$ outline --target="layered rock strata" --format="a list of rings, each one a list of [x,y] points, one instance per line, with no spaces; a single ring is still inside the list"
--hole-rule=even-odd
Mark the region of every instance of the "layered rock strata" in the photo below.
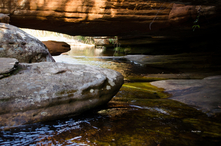
[[[10,14],[11,20],[11,24],[21,27],[31,28],[61,32],[68,34],[75,35],[107,36],[108,35],[113,36],[136,35],[146,34],[155,35],[161,35],[164,31],[167,35],[179,34],[184,30],[192,30],[193,22],[199,14],[201,16],[200,20],[202,25],[201,29],[204,27],[211,27],[211,25],[217,25],[218,21],[217,21],[220,16],[220,1],[216,0],[210,1],[205,1],[177,0],[173,1],[167,0],[154,0],[156,1],[144,0],[137,1],[131,0],[122,0],[118,1],[114,0],[48,0],[44,1],[40,0],[5,0],[0,2],[0,13]],[[213,22],[209,24],[204,22]]]

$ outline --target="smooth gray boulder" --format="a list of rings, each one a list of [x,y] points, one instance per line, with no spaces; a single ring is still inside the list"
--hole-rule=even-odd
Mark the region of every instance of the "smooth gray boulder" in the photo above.
[[[0,58],[0,79],[4,77],[9,76],[11,72],[13,72],[16,68],[18,64],[18,60],[13,58]]]
[[[221,76],[210,76],[212,77],[208,77],[201,80],[166,80],[151,82],[151,84],[160,88],[164,88],[166,93],[167,92],[173,95],[170,99],[176,100],[194,107],[200,110],[201,110],[209,115],[213,115],[217,113],[221,113]]]
[[[123,76],[119,73],[113,70],[88,66],[86,65],[75,65],[60,63],[43,62],[39,63],[34,63],[30,64],[22,63],[18,65],[19,70],[17,74],[0,80],[0,125],[4,128],[9,128],[15,126],[42,121],[50,120],[63,117],[71,114],[76,115],[90,109],[107,103],[119,90],[123,83]]]
[[[36,38],[30,35],[18,28],[14,26],[8,24],[2,23],[0,23],[0,57],[15,58],[20,62],[30,63],[37,62],[55,62],[53,58],[44,44]]]

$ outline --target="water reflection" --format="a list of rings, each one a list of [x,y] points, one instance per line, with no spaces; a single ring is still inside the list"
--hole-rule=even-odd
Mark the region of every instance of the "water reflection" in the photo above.
[[[98,56],[113,56],[114,54],[114,50],[112,49],[107,49],[104,47],[95,47],[95,45],[83,44],[72,42],[74,43],[70,42],[67,44],[70,44],[71,48],[72,49],[68,52],[66,53],[70,56],[88,56],[92,57],[93,55],[93,57]]]
[[[0,145],[8,146],[13,145],[17,146],[24,145],[31,145],[35,146],[46,145],[73,145],[80,146],[84,145],[101,146],[107,146],[111,145],[116,146],[121,146],[125,145],[138,146],[142,145],[147,146],[203,146],[216,146],[221,145],[221,124],[220,120],[210,118],[204,113],[179,102],[166,99],[161,99],[169,96],[146,82],[134,82],[132,83],[125,83],[124,85],[118,93],[108,104],[101,108],[90,111],[79,116],[71,117],[47,122],[33,124],[5,131],[3,130],[0,131]],[[120,72],[131,81],[132,77],[137,79],[137,76],[142,77],[142,73],[146,73],[149,71],[144,67],[129,62],[121,57],[115,57],[111,56],[105,57],[92,57],[102,54],[102,50],[94,51],[94,48],[90,48],[86,51],[79,47],[78,53],[74,52],[77,50],[72,50],[69,55],[62,55],[54,57],[57,62],[61,62],[73,64],[87,64],[116,70]]]
[[[208,117],[198,111],[183,104],[181,104],[175,101],[153,101],[149,100],[146,104],[144,100],[141,103],[137,102],[132,104],[129,102],[123,104],[113,101],[107,106],[84,114],[80,116],[42,123],[34,124],[6,131],[1,131],[0,145],[5,145],[77,145],[81,146],[82,145],[130,145],[134,146],[138,145],[157,146],[161,145],[166,146],[189,145],[193,146],[198,145],[204,146],[211,145],[213,146],[221,144],[220,139],[220,134],[221,124],[212,121],[208,121]]]

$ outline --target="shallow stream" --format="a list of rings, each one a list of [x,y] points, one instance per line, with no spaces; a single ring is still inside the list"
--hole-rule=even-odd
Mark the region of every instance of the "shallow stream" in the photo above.
[[[62,55],[54,57],[57,62],[63,62],[72,64],[79,63],[114,69],[122,73],[125,77],[125,82],[120,90],[108,104],[98,109],[95,109],[81,115],[42,123],[37,123],[5,131],[0,131],[0,145],[11,146],[40,145],[38,146],[47,145],[47,146],[54,145],[71,145],[82,146],[84,145],[103,146],[157,146],[217,146],[221,145],[221,120],[214,117],[209,117],[204,113],[194,108],[176,101],[167,98],[172,95],[163,92],[163,89],[156,88],[149,83],[152,80],[143,78],[144,74],[150,73],[173,72],[177,72],[174,70],[165,70],[157,68],[143,66],[127,60],[125,58],[102,55],[102,50],[96,50],[101,53],[95,54],[93,50],[89,50],[93,53],[89,55],[84,53],[77,56],[77,54]]]

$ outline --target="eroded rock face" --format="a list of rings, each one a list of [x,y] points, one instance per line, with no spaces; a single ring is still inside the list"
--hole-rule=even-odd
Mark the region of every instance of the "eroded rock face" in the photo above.
[[[48,41],[42,41],[48,49],[51,55],[58,55],[62,53],[70,51],[71,47],[70,49],[70,45],[65,42],[52,41],[50,40]]]
[[[20,62],[32,63],[33,62],[54,62],[54,60],[50,54],[48,50],[43,43],[34,37],[14,26],[2,23],[0,23],[0,57],[4,57],[15,58]]]
[[[163,35],[165,33],[173,37],[175,33],[182,36],[182,30],[191,30],[192,28],[193,22],[198,14],[199,7],[201,12],[201,25],[210,26],[217,23],[213,21],[212,24],[203,23],[215,20],[219,20],[221,2],[218,0],[206,0],[202,1],[198,0],[154,0],[156,1],[144,0],[139,1],[127,0],[112,1],[106,0],[49,0],[45,1],[39,0],[5,0],[0,2],[0,12],[10,14],[11,20],[11,24],[21,27],[55,31],[73,35],[104,36],[114,36],[137,35],[145,34],[156,35]]]
[[[17,126],[25,124],[54,119],[72,114],[73,115],[77,114],[106,103],[117,93],[123,83],[123,76],[117,72],[109,69],[105,69],[82,65],[73,65],[60,63],[44,62],[39,63],[25,64],[19,64],[20,71],[17,74],[0,80],[0,125],[6,128],[13,126]]]

